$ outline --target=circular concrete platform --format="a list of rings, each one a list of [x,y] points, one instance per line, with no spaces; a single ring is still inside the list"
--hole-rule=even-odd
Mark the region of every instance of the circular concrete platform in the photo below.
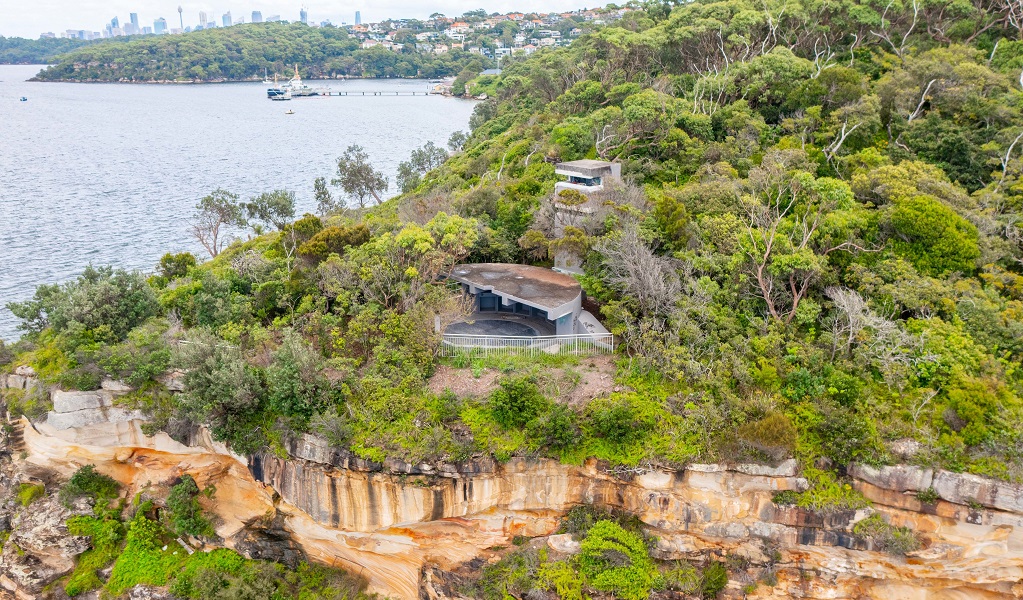
[[[446,328],[445,333],[457,335],[477,335],[500,336],[534,337],[538,335],[537,330],[523,322],[493,319],[479,319],[472,322],[461,322],[452,324]]]

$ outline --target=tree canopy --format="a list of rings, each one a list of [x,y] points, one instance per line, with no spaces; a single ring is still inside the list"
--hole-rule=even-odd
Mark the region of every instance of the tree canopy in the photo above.
[[[243,24],[230,27],[209,29],[179,35],[135,36],[97,43],[69,51],[57,57],[54,64],[35,76],[40,81],[217,81],[262,78],[264,71],[288,75],[296,64],[304,78],[367,77],[440,77],[460,73],[468,63],[481,57],[457,49],[444,54],[420,53],[412,45],[400,52],[377,47],[363,49],[359,40],[350,36],[344,29],[335,27],[310,27],[300,23],[271,23]]]

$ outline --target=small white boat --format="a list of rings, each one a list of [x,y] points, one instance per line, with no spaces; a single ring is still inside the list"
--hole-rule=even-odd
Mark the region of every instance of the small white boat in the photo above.
[[[289,110],[284,113],[287,115],[292,115],[296,113],[292,110]]]

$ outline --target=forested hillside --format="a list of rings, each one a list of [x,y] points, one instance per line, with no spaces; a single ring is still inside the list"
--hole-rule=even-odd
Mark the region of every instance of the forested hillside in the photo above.
[[[240,452],[283,448],[282,438],[309,429],[367,459],[458,460],[476,456],[549,456],[575,463],[594,456],[614,465],[679,467],[693,462],[801,460],[814,486],[799,502],[858,506],[852,492],[835,483],[847,464],[909,462],[1018,480],[1022,479],[1023,236],[1020,231],[1023,43],[1016,13],[999,4],[704,0],[673,8],[638,11],[564,49],[544,51],[507,67],[499,78],[482,83],[493,95],[474,115],[468,141],[453,140],[453,155],[432,171],[435,146],[407,166],[406,194],[371,210],[340,210],[323,179],[316,184],[323,214],[296,220],[288,193],[270,194],[245,202],[221,190],[200,202],[196,225],[247,222],[264,235],[246,243],[206,239],[214,259],[198,265],[191,255],[166,256],[153,277],[93,268],[72,284],[41,287],[33,300],[11,306],[25,324],[26,338],[2,352],[10,366],[28,362],[48,381],[72,387],[96,386],[108,374],[137,386],[133,402],[153,413],[153,425],[180,436],[200,422]],[[613,391],[590,401],[562,403],[555,369],[571,378],[579,358],[440,359],[433,323],[463,314],[458,292],[436,280],[458,261],[550,262],[550,252],[567,244],[586,254],[584,286],[621,342]],[[347,71],[352,41],[336,30],[280,26],[131,41],[132,54],[101,59],[102,46],[78,50],[45,76],[54,79],[87,62],[80,75],[121,77],[151,60],[163,61],[145,77],[184,76],[196,65],[208,76],[241,76],[304,56],[324,74]],[[553,240],[553,197],[554,161],[594,157],[621,162],[627,183],[607,194],[601,212]],[[495,391],[481,397],[459,396],[432,379],[439,368],[501,371]],[[353,147],[336,174],[343,194],[367,200],[377,184]],[[157,380],[171,366],[182,369],[187,392],[172,397]],[[46,399],[24,396],[11,401],[11,410],[40,415]],[[258,44],[263,35],[294,36],[295,44]]]
[[[250,79],[263,76],[264,72],[290,74],[294,65],[299,65],[301,76],[308,78],[347,76],[364,77],[419,77],[428,78],[458,74],[470,61],[484,62],[480,56],[457,50],[438,55],[417,52],[413,46],[399,52],[377,47],[362,50],[359,41],[337,27],[310,27],[300,23],[289,24],[273,22],[211,29],[179,35],[133,37],[119,43],[104,43],[79,49],[60,56],[56,64],[37,75],[35,79],[43,81],[214,81]]]
[[[95,42],[85,40],[53,38],[33,40],[13,37],[8,39],[0,35],[0,64],[43,64],[51,62],[58,55]]]

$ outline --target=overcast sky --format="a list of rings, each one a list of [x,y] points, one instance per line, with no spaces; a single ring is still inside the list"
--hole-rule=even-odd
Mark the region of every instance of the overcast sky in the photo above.
[[[530,11],[545,12],[571,10],[586,7],[585,0],[488,0],[484,3],[479,0],[309,0],[284,1],[264,0],[212,0],[208,1],[138,0],[0,0],[0,36],[36,38],[43,32],[58,33],[70,29],[101,30],[116,15],[123,24],[131,11],[138,13],[141,24],[151,26],[156,18],[165,16],[170,27],[178,27],[177,7],[182,6],[185,26],[198,24],[200,10],[217,18],[219,26],[221,14],[230,11],[235,20],[242,16],[249,22],[252,10],[260,10],[264,18],[278,13],[282,19],[298,21],[301,6],[307,6],[310,20],[317,23],[328,18],[335,24],[354,22],[354,11],[360,10],[363,22],[373,22],[388,18],[408,17],[423,18],[436,11],[453,17],[472,9],[483,8],[489,12]],[[603,5],[594,1],[593,6]]]

